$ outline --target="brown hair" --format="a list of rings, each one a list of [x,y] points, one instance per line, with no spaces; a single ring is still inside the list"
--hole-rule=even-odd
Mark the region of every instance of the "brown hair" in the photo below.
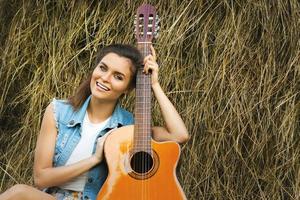
[[[97,55],[95,60],[94,62],[94,66],[95,68],[105,55],[106,56],[109,53],[114,53],[122,57],[124,57],[130,59],[132,64],[131,70],[133,74],[132,78],[130,82],[130,90],[134,88],[135,88],[137,69],[142,63],[142,56],[138,49],[137,48],[130,45],[124,44],[114,44],[105,47],[101,49]],[[92,71],[88,76],[79,86],[74,95],[68,98],[69,103],[73,106],[76,111],[80,108],[87,98],[91,93],[90,87],[90,83],[92,75]]]

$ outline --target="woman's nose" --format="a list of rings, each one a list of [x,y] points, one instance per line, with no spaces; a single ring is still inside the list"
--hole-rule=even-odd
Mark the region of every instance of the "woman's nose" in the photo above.
[[[110,78],[110,73],[106,73],[102,74],[101,79],[102,77],[103,81],[109,82]]]

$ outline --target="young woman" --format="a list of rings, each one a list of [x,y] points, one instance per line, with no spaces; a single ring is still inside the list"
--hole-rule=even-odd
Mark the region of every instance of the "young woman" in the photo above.
[[[151,46],[151,54],[142,59],[141,55],[136,48],[128,45],[117,44],[104,47],[97,56],[95,68],[89,77],[80,86],[76,94],[66,101],[54,99],[46,108],[36,146],[34,165],[34,181],[36,188],[22,184],[16,185],[0,195],[0,200],[8,200],[13,199],[24,200],[83,199],[96,199],[96,196],[105,180],[108,172],[105,162],[101,162],[103,159],[103,143],[105,139],[113,129],[121,126],[133,124],[133,115],[119,106],[118,99],[129,92],[134,88],[137,68],[143,61],[144,67],[144,73],[151,73],[152,89],[159,104],[165,121],[166,127],[152,127],[153,139],[159,141],[172,140],[181,143],[186,142],[189,138],[187,130],[181,118],[176,110],[163,91],[158,81],[158,65],[156,61],[155,49]]]

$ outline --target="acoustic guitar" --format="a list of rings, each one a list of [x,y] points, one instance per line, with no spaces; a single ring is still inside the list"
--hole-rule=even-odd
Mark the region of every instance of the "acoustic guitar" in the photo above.
[[[180,153],[180,146],[174,142],[156,142],[151,137],[151,74],[147,75],[143,73],[143,66],[140,66],[137,73],[136,86],[136,98],[134,115],[135,119],[135,125],[124,126],[113,131],[107,138],[104,145],[104,152],[108,166],[109,174],[98,195],[96,200],[179,200],[186,199],[185,195],[176,177],[176,168]],[[152,40],[156,33],[158,23],[155,8],[148,4],[142,4],[137,10],[137,19],[135,22],[135,33],[139,49],[144,57],[150,54],[150,47]]]

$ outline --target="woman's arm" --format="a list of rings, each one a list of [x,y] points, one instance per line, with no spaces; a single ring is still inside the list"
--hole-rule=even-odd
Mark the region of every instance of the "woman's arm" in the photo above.
[[[156,98],[160,106],[161,112],[165,122],[166,128],[160,127],[153,127],[152,129],[153,133],[153,137],[154,139],[159,141],[172,140],[181,143],[188,141],[189,137],[188,132],[184,123],[182,119],[177,111],[173,105],[163,91],[160,85],[157,83],[156,85],[152,85],[152,88],[154,92]]]
[[[151,46],[152,55],[146,56],[144,60],[145,65],[144,72],[149,74],[149,69],[151,69],[151,79],[152,89],[161,109],[161,112],[165,122],[166,128],[162,127],[152,127],[153,138],[158,141],[162,141],[171,140],[181,143],[186,142],[189,138],[188,132],[186,127],[182,119],[179,114],[162,89],[158,81],[158,65],[156,62],[156,56],[154,48]]]
[[[101,154],[97,153],[88,158],[74,164],[66,166],[56,167],[52,165],[55,147],[57,132],[56,130],[52,103],[46,109],[42,122],[40,133],[38,137],[35,151],[34,168],[34,182],[37,187],[41,189],[52,186],[56,186],[60,185],[81,174],[87,171],[101,161]]]

